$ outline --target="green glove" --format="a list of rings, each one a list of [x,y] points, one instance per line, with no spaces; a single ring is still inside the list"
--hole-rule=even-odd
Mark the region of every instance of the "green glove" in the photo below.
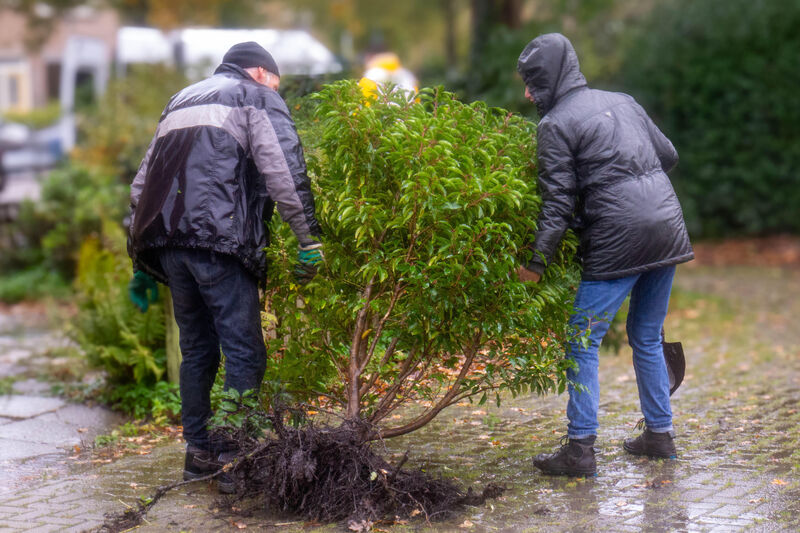
[[[133,279],[129,283],[128,288],[129,298],[143,313],[147,311],[150,303],[155,303],[158,298],[158,286],[154,279],[142,270],[135,272]]]
[[[324,257],[322,251],[322,243],[314,243],[309,245],[300,245],[298,248],[298,261],[294,268],[293,274],[297,283],[301,285],[305,285],[313,279],[318,271],[318,267],[322,262]]]

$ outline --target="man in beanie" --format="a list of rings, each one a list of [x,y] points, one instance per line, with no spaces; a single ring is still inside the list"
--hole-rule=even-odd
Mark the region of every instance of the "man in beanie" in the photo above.
[[[556,453],[538,455],[533,462],[544,473],[583,476],[596,474],[594,443],[598,427],[598,349],[612,319],[627,296],[631,295],[627,326],[645,428],[639,437],[624,441],[624,449],[632,454],[670,458],[676,457],[669,393],[669,378],[660,341],[676,264],[692,260],[693,254],[679,203],[666,173],[678,162],[677,151],[633,98],[627,95],[590,89],[580,71],[577,55],[568,39],[560,34],[541,35],[527,45],[518,60],[518,71],[526,85],[525,96],[536,104],[541,118],[537,133],[539,185],[543,200],[530,260],[517,270],[520,280],[538,282],[554,255],[565,231],[572,227],[580,237],[579,255],[583,267],[570,324],[576,334],[588,334],[588,344],[576,339],[568,344],[568,355],[577,365],[568,371],[568,379],[581,387],[569,386],[568,431],[564,444]]]
[[[129,289],[134,302],[145,310],[148,303],[146,288],[154,285],[152,278],[170,286],[180,337],[181,352],[180,385],[183,430],[187,445],[184,479],[194,479],[217,470],[233,452],[231,443],[218,441],[210,436],[206,426],[211,414],[210,393],[220,362],[220,347],[225,356],[226,386],[241,392],[259,390],[266,365],[266,350],[262,334],[258,289],[266,274],[265,248],[269,242],[268,225],[275,206],[300,243],[295,276],[299,283],[306,283],[315,275],[322,256],[319,227],[302,147],[289,111],[277,91],[281,76],[272,55],[254,41],[233,45],[212,77],[187,87],[172,97],[161,115],[157,130],[131,187],[131,215],[129,249],[136,273]],[[222,478],[218,487],[223,493],[235,490],[230,478]]]

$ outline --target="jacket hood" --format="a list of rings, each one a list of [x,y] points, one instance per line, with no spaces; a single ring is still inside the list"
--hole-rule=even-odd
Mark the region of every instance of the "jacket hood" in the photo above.
[[[580,71],[577,55],[570,41],[564,35],[557,33],[539,35],[527,45],[519,57],[517,69],[533,97],[540,115],[543,116],[553,108],[560,98],[572,90],[587,85],[586,79]]]

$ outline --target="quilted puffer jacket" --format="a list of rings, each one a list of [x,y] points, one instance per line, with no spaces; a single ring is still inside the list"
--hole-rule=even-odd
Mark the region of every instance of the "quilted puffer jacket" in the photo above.
[[[527,44],[518,61],[518,70],[537,106],[541,118],[537,132],[539,185],[543,201],[533,245],[534,255],[527,268],[541,274],[551,260],[564,233],[570,226],[578,232],[584,280],[613,279],[691,260],[693,254],[680,205],[666,172],[675,166],[679,157],[673,146],[633,98],[625,94],[590,89],[580,71],[576,53],[567,38],[559,34],[545,34]]]
[[[301,144],[287,107],[278,93],[257,83],[239,66],[223,63],[210,78],[189,86],[173,96],[161,116],[156,133],[131,187],[131,216],[129,250],[136,270],[142,269],[164,283],[167,279],[158,261],[156,249],[164,247],[205,249],[235,256],[257,279],[264,279],[266,268],[264,249],[269,244],[268,225],[275,206],[303,245],[314,244],[320,233]]]

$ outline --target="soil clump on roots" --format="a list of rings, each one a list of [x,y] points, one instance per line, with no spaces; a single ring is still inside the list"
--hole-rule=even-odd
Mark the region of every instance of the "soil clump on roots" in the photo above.
[[[309,425],[299,428],[284,426],[281,414],[269,416],[274,433],[263,439],[253,439],[241,428],[232,436],[241,450],[233,461],[216,472],[195,481],[208,480],[224,474],[235,480],[236,492],[233,501],[242,500],[256,501],[270,511],[321,523],[342,522],[367,531],[372,523],[417,517],[431,522],[453,516],[467,505],[482,505],[487,499],[499,497],[505,488],[490,483],[478,494],[463,490],[456,484],[421,471],[402,468],[408,458],[408,452],[393,466],[373,450],[373,445],[363,439],[364,429],[345,424],[338,427],[320,427]],[[182,481],[158,488],[151,498],[143,499],[119,515],[107,515],[107,520],[98,530],[104,532],[119,532],[138,525],[155,503],[169,491],[194,481]],[[232,500],[226,498],[230,508]]]
[[[452,515],[466,505],[478,505],[503,493],[503,488],[490,484],[479,494],[461,490],[455,483],[432,476],[420,470],[403,469],[408,453],[395,465],[391,465],[373,450],[371,444],[361,442],[357,437],[359,432],[344,424],[337,428],[279,428],[275,438],[269,438],[239,457],[230,472],[237,482],[237,494],[244,498],[258,498],[271,510],[289,513],[316,522],[374,522],[421,515],[428,520],[440,520]]]

